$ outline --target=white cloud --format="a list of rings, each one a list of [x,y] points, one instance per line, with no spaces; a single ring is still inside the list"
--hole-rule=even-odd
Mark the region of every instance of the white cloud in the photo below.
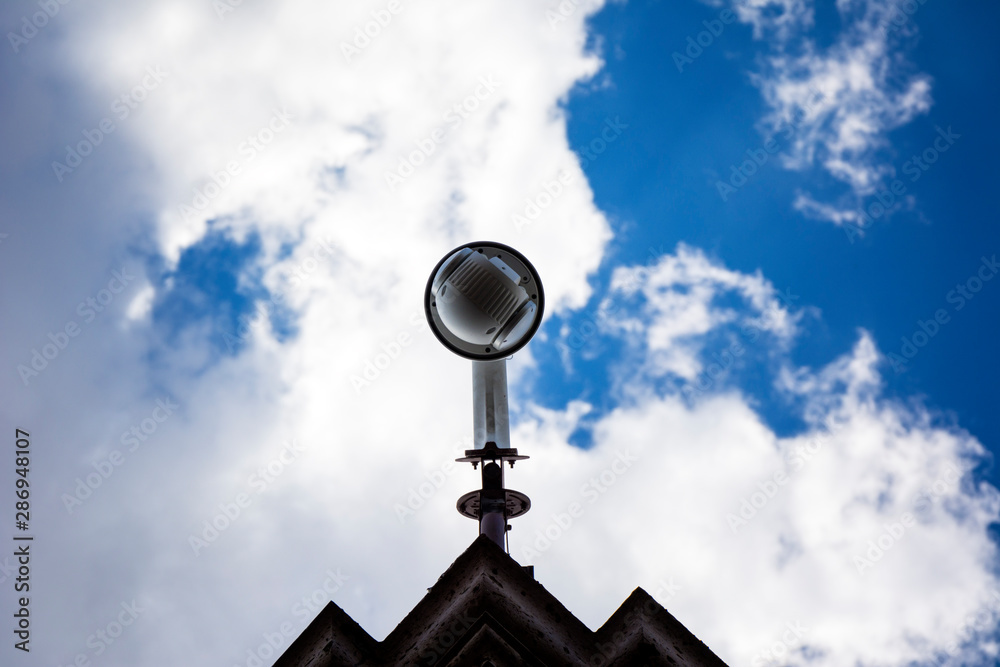
[[[146,284],[140,290],[133,298],[129,304],[126,313],[126,317],[131,320],[140,320],[146,318],[150,313],[155,295],[155,290],[152,285]]]
[[[819,46],[807,29],[811,27],[812,3],[794,2],[777,14],[734,3],[740,19],[754,27],[755,38],[762,39],[770,32],[778,36],[771,41],[773,51],[753,78],[770,110],[762,120],[768,134],[780,135],[785,167],[803,172],[816,166],[848,187],[848,192],[855,201],[874,192],[884,179],[893,174],[891,146],[886,135],[928,111],[932,104],[930,76],[915,72],[904,56],[907,43],[917,29],[902,8],[905,3],[885,3],[868,0],[849,0],[836,3],[843,26],[829,46]],[[838,223],[849,211],[839,204],[835,215],[812,216]]]
[[[738,19],[753,26],[755,39],[776,39],[782,42],[801,30],[811,28],[814,18],[814,13],[811,0],[744,0],[733,4]]]
[[[544,275],[550,313],[584,304],[610,230],[568,145],[561,103],[572,86],[596,73],[601,61],[585,51],[584,21],[599,5],[588,3],[551,30],[543,6],[527,3],[409,5],[348,62],[343,49],[385,4],[335,6],[320,2],[243,4],[220,19],[209,2],[199,7],[166,0],[61,13],[64,52],[99,119],[111,101],[140,84],[151,66],[166,72],[163,80],[59,191],[46,199],[72,202],[99,220],[100,208],[83,203],[73,187],[127,204],[122,212],[86,229],[94,254],[28,230],[17,238],[19,256],[50,258],[24,281],[18,301],[51,304],[39,317],[22,317],[3,354],[12,369],[27,360],[51,327],[62,326],[89,289],[94,263],[122,254],[152,259],[137,284],[106,310],[26,387],[16,376],[5,380],[13,414],[31,424],[66,402],[61,418],[40,432],[54,463],[39,496],[48,500],[50,548],[38,564],[51,574],[50,586],[37,594],[37,633],[61,638],[36,649],[44,660],[71,662],[79,652],[97,658],[86,637],[111,619],[120,602],[135,599],[147,610],[101,658],[107,664],[238,663],[282,622],[293,620],[298,633],[313,616],[294,613],[294,602],[320,585],[329,567],[351,577],[335,598],[371,632],[384,637],[475,534],[454,511],[454,498],[477,481],[471,470],[451,471],[445,484],[412,519],[401,524],[395,505],[456,456],[466,435],[469,365],[442,349],[424,324],[420,300],[427,273],[442,254],[459,243],[485,238],[517,245]],[[255,272],[293,313],[299,335],[279,344],[268,313],[242,333],[247,343],[239,355],[216,358],[225,331],[216,320],[157,310],[173,296],[206,303],[180,275],[162,281],[159,270],[177,270],[181,256],[211,231],[241,242],[259,236],[262,251],[237,279],[248,287]],[[534,224],[519,230],[510,219],[519,204],[564,172],[563,189]],[[116,449],[125,456],[109,476],[76,490]],[[49,227],[73,230],[82,224],[72,205],[47,219]],[[352,382],[381,353],[391,360],[369,386]],[[61,134],[35,145],[26,162],[59,154]],[[165,422],[147,421],[162,398],[179,406]],[[289,439],[305,448],[289,463],[274,464]],[[117,160],[134,180],[120,179],[106,165]],[[127,448],[133,427],[146,438],[134,451]]]
[[[732,8],[739,20],[752,26],[754,39],[765,39],[779,44],[812,27],[814,22],[814,10],[812,0],[732,0]],[[727,0],[701,0],[707,5],[718,7],[730,4]]]
[[[834,205],[816,200],[807,193],[799,192],[793,203],[793,208],[809,218],[827,221],[839,226],[847,224],[857,224],[860,216],[857,210],[841,209]]]
[[[706,334],[730,324],[755,338],[762,332],[772,334],[782,345],[794,338],[801,315],[789,313],[788,307],[797,297],[786,297],[758,273],[751,275],[736,272],[708,259],[701,250],[680,243],[675,254],[664,254],[651,266],[617,268],[613,273],[609,293],[599,307],[606,330],[625,335],[642,344],[649,354],[643,371],[653,375],[673,374],[691,382],[704,370],[700,356],[706,342]],[[718,302],[725,298],[736,298],[736,307],[724,307]],[[641,295],[641,304],[631,309],[624,307]]]
[[[996,547],[987,530],[1000,514],[1000,492],[986,484],[974,485],[971,470],[987,455],[979,441],[922,406],[902,404],[881,395],[880,354],[868,334],[862,331],[853,350],[819,369],[785,367],[776,384],[802,412],[804,432],[783,437],[764,424],[755,407],[756,398],[716,385],[690,404],[676,388],[635,392],[633,402],[595,420],[593,449],[568,455],[562,444],[576,425],[557,412],[540,411],[517,432],[518,444],[535,456],[522,472],[536,508],[550,508],[521,519],[512,536],[513,552],[534,559],[538,576],[592,627],[602,623],[610,611],[593,601],[622,599],[636,580],[652,593],[671,580],[680,590],[665,602],[670,610],[730,664],[753,664],[781,641],[790,623],[805,631],[785,653],[784,664],[908,664],[959,643],[961,664],[984,660],[970,617],[1000,614],[1000,584],[995,576]],[[628,305],[635,331],[655,331],[676,321],[678,313],[697,309],[697,352],[683,352],[696,360],[708,359],[712,330],[730,325],[733,315],[714,300],[735,285],[750,293],[769,293],[766,281],[707,263],[700,253],[682,247],[652,270],[619,269],[614,283],[639,275],[631,290],[655,295],[664,283],[672,288],[652,303],[671,306],[686,286],[687,308]],[[642,386],[647,366],[656,366],[658,350],[624,328],[614,329],[641,351],[623,373]],[[627,469],[608,474],[622,450],[635,460]],[[574,500],[583,508],[570,528],[562,530]]]

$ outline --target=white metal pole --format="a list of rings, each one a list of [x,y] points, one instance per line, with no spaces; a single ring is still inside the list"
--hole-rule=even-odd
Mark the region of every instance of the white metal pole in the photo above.
[[[510,440],[507,389],[506,359],[490,361],[472,361],[473,371],[473,383],[474,449],[482,449],[488,441],[495,442],[498,448],[510,448]]]

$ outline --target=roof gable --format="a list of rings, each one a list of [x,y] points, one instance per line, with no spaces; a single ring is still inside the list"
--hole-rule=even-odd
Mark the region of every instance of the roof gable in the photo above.
[[[640,654],[657,658],[643,658],[648,664],[710,666],[725,664],[642,589],[638,587],[602,627],[593,633],[504,551],[485,536],[480,536],[443,574],[418,604],[382,642],[377,642],[332,601],[276,663],[274,667],[338,667],[342,665],[430,665],[447,666],[492,664],[496,667],[508,665],[631,665]]]

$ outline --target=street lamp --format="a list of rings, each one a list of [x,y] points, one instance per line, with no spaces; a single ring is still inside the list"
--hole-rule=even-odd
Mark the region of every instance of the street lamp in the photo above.
[[[537,271],[521,253],[505,245],[492,242],[475,242],[456,248],[438,262],[428,280],[424,296],[425,313],[432,330],[442,344],[456,354],[472,360],[474,448],[457,461],[471,463],[475,469],[481,462],[483,489],[463,495],[456,504],[459,512],[480,522],[480,531],[503,548],[509,520],[528,511],[531,502],[524,494],[503,488],[503,461],[513,467],[515,461],[528,458],[510,447],[506,368],[506,359],[527,344],[539,327],[544,310],[544,294]]]

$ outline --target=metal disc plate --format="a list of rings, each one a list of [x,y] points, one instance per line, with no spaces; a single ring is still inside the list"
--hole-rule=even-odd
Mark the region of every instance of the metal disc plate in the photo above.
[[[530,500],[525,494],[512,490],[505,490],[506,512],[506,518],[511,519],[522,515],[529,511],[531,505]],[[462,495],[455,505],[459,513],[471,519],[479,520],[481,513],[481,489]]]

